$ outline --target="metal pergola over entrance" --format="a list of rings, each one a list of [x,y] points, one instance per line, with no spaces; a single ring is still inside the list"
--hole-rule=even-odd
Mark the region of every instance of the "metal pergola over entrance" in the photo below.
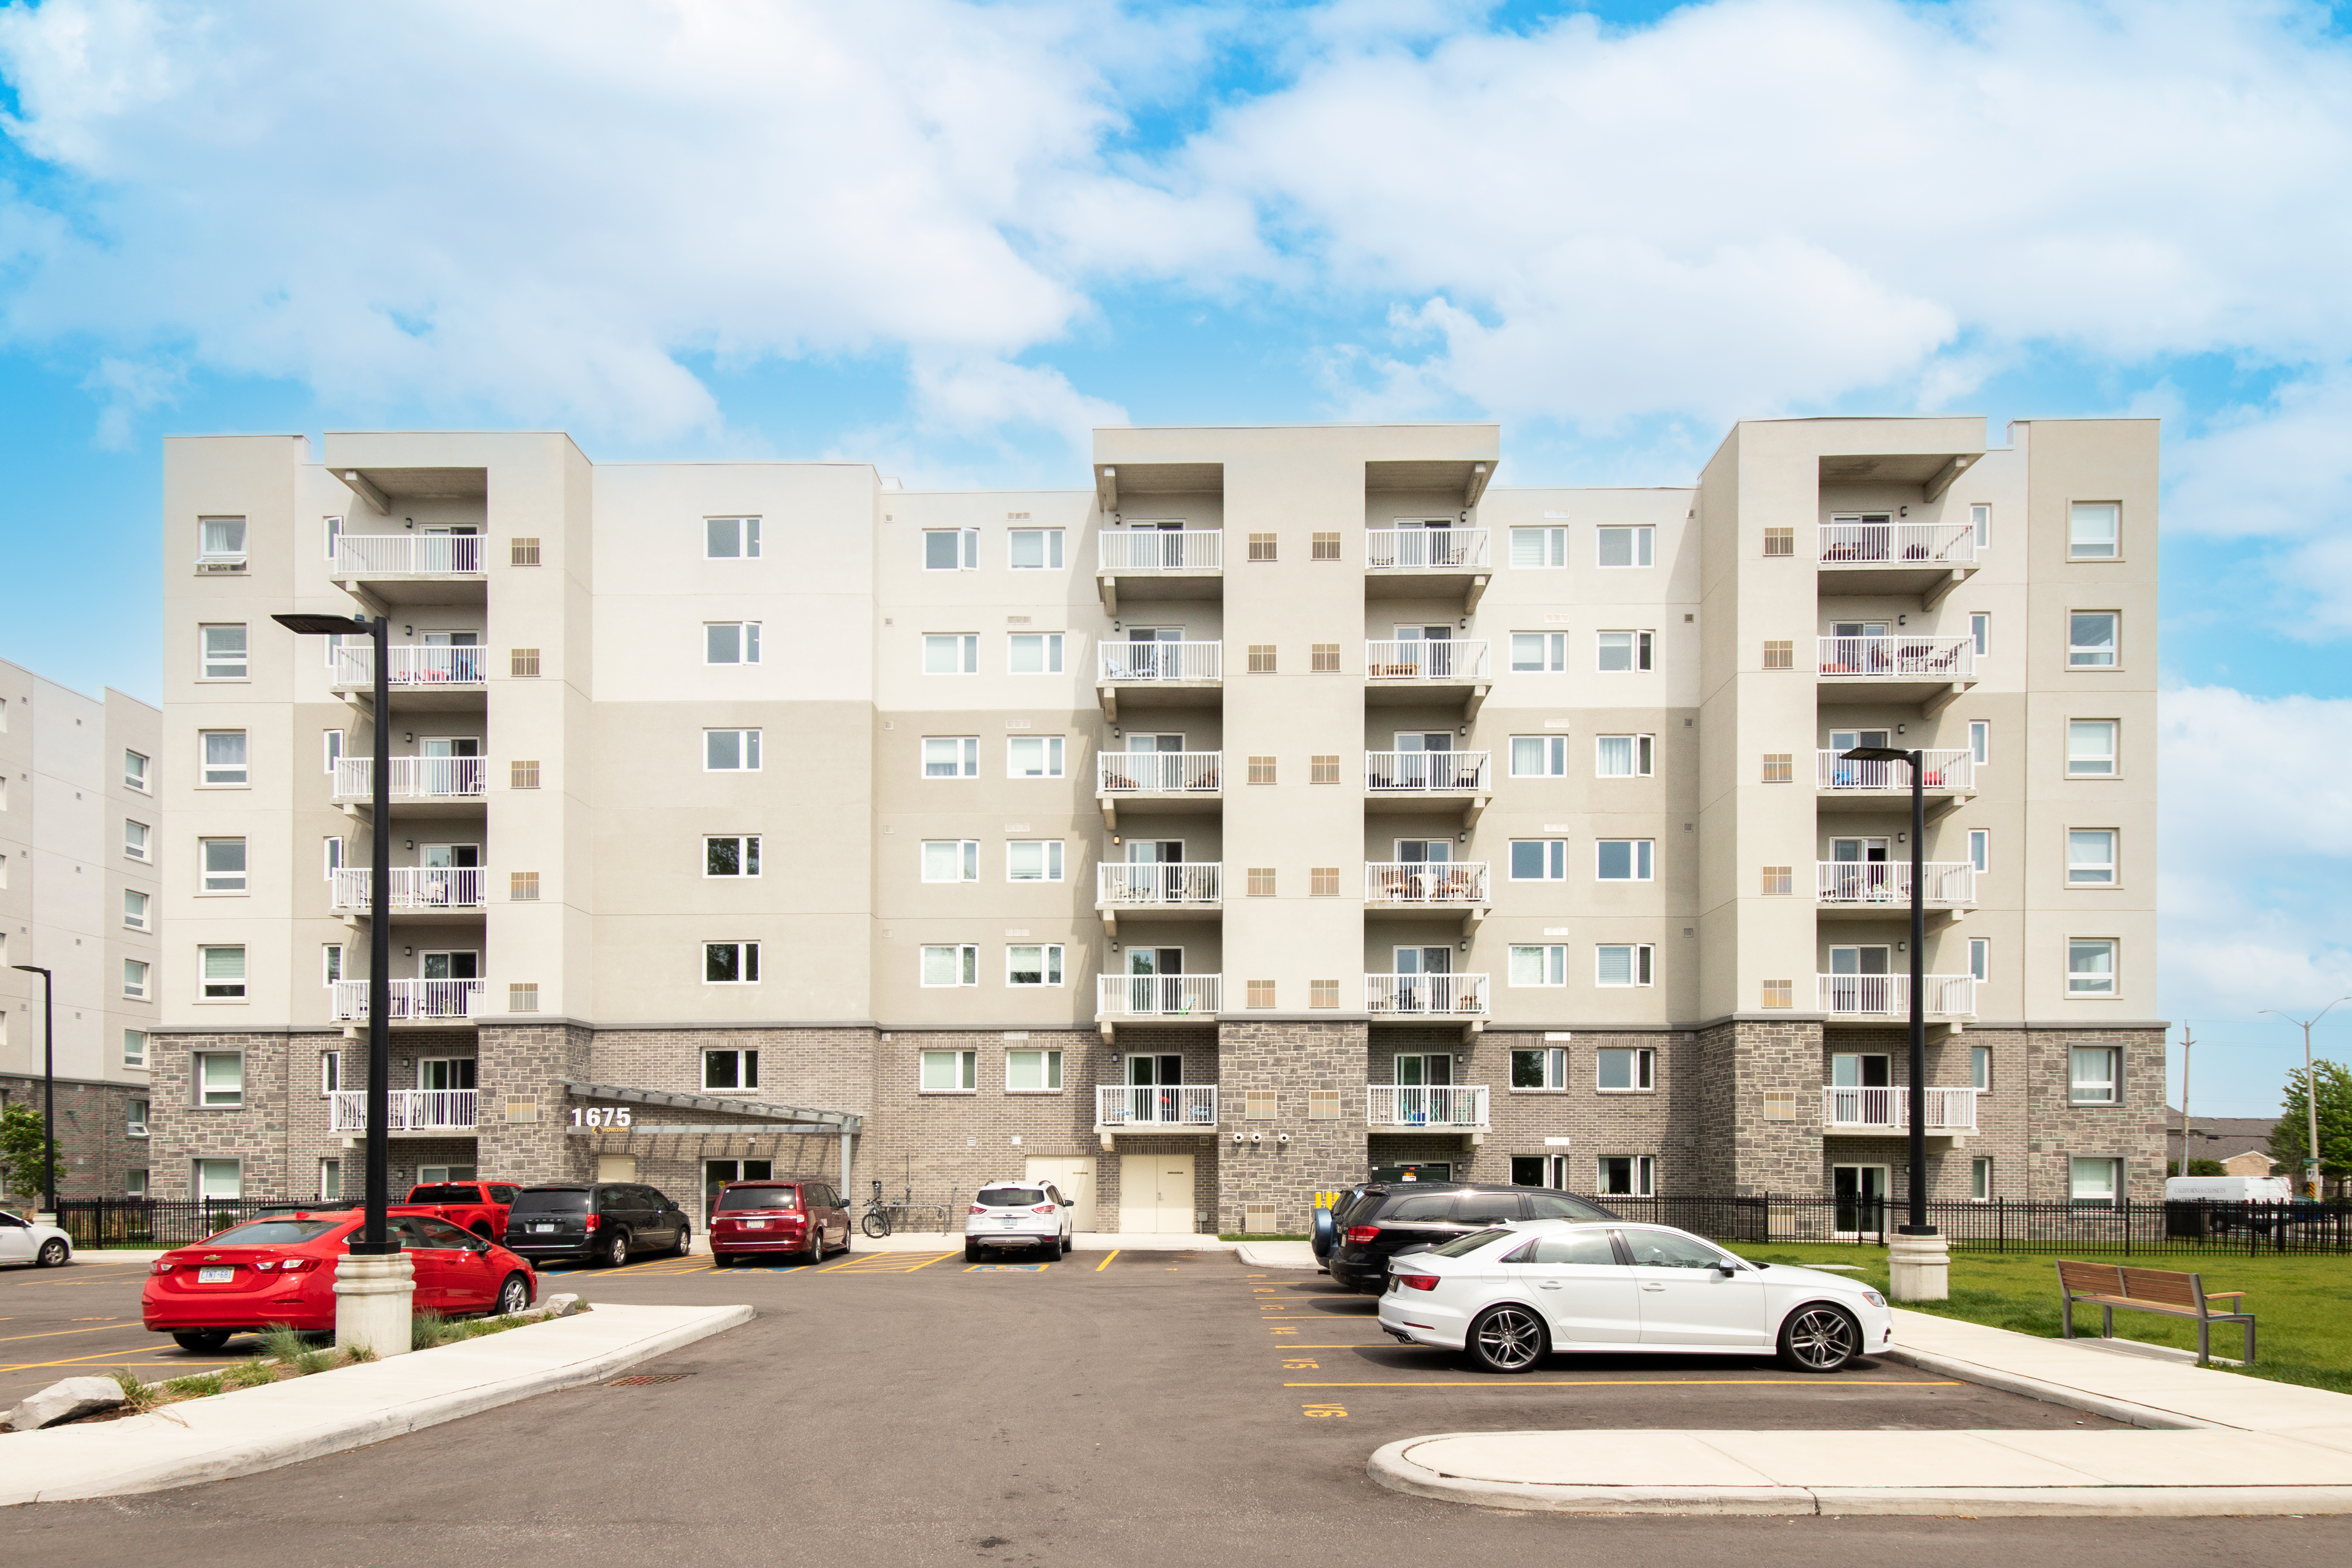
[[[795,1135],[836,1135],[840,1142],[840,1186],[845,1194],[849,1190],[856,1137],[862,1131],[864,1117],[856,1113],[756,1100],[573,1080],[561,1080],[561,1087],[574,1099],[759,1120],[719,1124],[655,1124],[634,1121],[627,1128],[578,1128],[570,1131],[624,1137],[698,1136]]]

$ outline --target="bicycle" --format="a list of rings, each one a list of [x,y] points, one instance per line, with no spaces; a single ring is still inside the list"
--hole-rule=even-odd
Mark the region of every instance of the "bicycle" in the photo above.
[[[861,1217],[860,1226],[866,1236],[877,1239],[887,1237],[894,1228],[892,1212],[894,1208],[902,1209],[908,1205],[905,1200],[894,1205],[885,1199],[880,1180],[872,1182],[872,1195]]]

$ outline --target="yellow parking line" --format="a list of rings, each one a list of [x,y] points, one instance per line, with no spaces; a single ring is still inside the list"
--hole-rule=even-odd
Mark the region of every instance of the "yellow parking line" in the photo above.
[[[1118,1249],[1113,1249],[1097,1266],[1096,1271],[1103,1271],[1118,1254]]]
[[[45,1331],[37,1333],[0,1337],[0,1342],[13,1342],[30,1339],[100,1331],[105,1331],[109,1329],[121,1329],[131,1326],[121,1322],[110,1322],[99,1327]]]
[[[135,1357],[163,1350],[163,1346],[143,1346],[133,1348],[119,1349],[80,1357],[22,1363],[0,1364],[0,1373],[80,1365],[94,1362],[121,1361],[127,1357]],[[202,1364],[232,1364],[227,1363]],[[194,1364],[174,1363],[170,1364]]]
[[[912,1273],[957,1254],[952,1252],[944,1251],[929,1255],[900,1253],[875,1253],[853,1256],[850,1259],[824,1268],[819,1272],[857,1272],[885,1274]],[[919,1257],[920,1261],[909,1263],[905,1259]]]
[[[1454,1382],[1349,1382],[1285,1383],[1281,1386],[1294,1388],[1510,1388],[1570,1386],[1586,1387],[1658,1386],[1810,1386],[1829,1389],[1855,1386],[1942,1387],[1964,1385],[1958,1380],[1913,1383],[1907,1380],[1874,1380],[1839,1379],[1834,1382],[1821,1378],[1703,1380],[1699,1379],[1617,1380],[1599,1376],[1580,1379],[1542,1380],[1503,1378]]]

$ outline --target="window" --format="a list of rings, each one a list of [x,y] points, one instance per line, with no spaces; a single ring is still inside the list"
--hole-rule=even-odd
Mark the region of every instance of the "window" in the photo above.
[[[509,762],[509,788],[515,790],[535,790],[541,787],[541,765],[538,760],[514,759]]]
[[[1057,1092],[1063,1089],[1063,1052],[1058,1050],[1011,1050],[1005,1055],[1005,1087],[1008,1092]]]
[[[1246,647],[1246,668],[1248,673],[1277,673],[1277,645],[1264,645],[1253,644]]]
[[[1310,898],[1339,897],[1339,867],[1318,867],[1310,868]]]
[[[2105,1047],[2076,1047],[2070,1048],[2070,1102],[2077,1104],[2110,1104],[2119,1102],[2120,1050]]]
[[[516,679],[537,679],[541,673],[541,649],[535,647],[516,647],[509,650],[509,677]]]
[[[746,984],[758,983],[760,979],[760,944],[756,942],[706,942],[704,947],[704,983],[713,984]]]
[[[150,1102],[143,1099],[130,1099],[125,1101],[125,1133],[130,1138],[145,1138],[149,1136],[149,1117]]]
[[[1270,1010],[1276,1007],[1277,986],[1276,981],[1268,979],[1252,979],[1245,983],[1245,1006],[1253,1010]]]
[[[126,959],[123,963],[122,995],[129,999],[144,999],[148,996],[149,964],[143,961]]]
[[[1978,1202],[1990,1201],[1993,1194],[1993,1160],[1988,1157],[1975,1157],[1970,1162],[1970,1200]]]
[[[1006,950],[1007,966],[1006,984],[1011,986],[1060,986],[1063,983],[1064,947],[1060,944],[1012,944]]]
[[[344,520],[339,516],[329,515],[322,519],[322,527],[324,548],[324,559],[331,562],[337,559],[340,537],[343,528]]]
[[[1340,645],[1337,643],[1315,643],[1310,645],[1310,673],[1339,673],[1340,668]]]
[[[1251,532],[1247,540],[1247,559],[1251,562],[1275,562],[1277,558],[1277,536],[1272,532]]]
[[[335,773],[343,753],[344,731],[338,729],[322,731],[322,771],[331,777]]]
[[[150,895],[127,888],[124,892],[122,923],[126,929],[143,931],[149,929]]]
[[[1510,635],[1511,669],[1516,672],[1559,672],[1567,669],[1568,634],[1564,632],[1516,632]]]
[[[761,518],[706,518],[706,559],[758,558],[761,554]]]
[[[1767,558],[1792,558],[1794,554],[1795,531],[1793,527],[1768,527],[1763,531],[1763,555]]]
[[[1341,558],[1341,535],[1336,531],[1317,531],[1312,534],[1310,560],[1316,562],[1339,562]]]
[[[1595,1051],[1597,1089],[1609,1092],[1637,1092],[1654,1089],[1654,1048],[1605,1048]]]
[[[2069,887],[2114,886],[2117,879],[2116,830],[2109,829],[2070,829],[2067,834],[2066,883]]]
[[[2074,720],[2068,722],[2066,771],[2068,777],[2113,777],[2118,773],[2118,721],[2111,720]]]
[[[1980,984],[1989,982],[1990,940],[1983,938],[1971,938],[1969,944],[1970,974],[1975,982]]]
[[[1064,879],[1064,843],[1060,840],[1013,840],[1006,843],[1006,873],[1008,881],[1061,882]]]
[[[541,539],[536,536],[511,536],[509,540],[509,565],[516,567],[539,567],[541,563]]]
[[[205,518],[199,521],[200,561],[206,563],[243,563],[246,553],[247,525],[244,518]]]
[[[1969,859],[1975,872],[1980,876],[1989,872],[1989,829],[1970,829],[1968,836]]]
[[[2115,939],[2069,938],[2067,991],[2069,996],[2115,996],[2117,993],[2117,942]]]
[[[1654,564],[1654,527],[1644,526],[1604,526],[1597,529],[1597,565],[1603,567],[1648,567]]]
[[[1766,639],[1762,646],[1761,668],[1766,670],[1791,670],[1794,667],[1794,642],[1790,639]]]
[[[1793,981],[1767,979],[1759,982],[1760,1005],[1765,1008],[1789,1008],[1793,1006]]]
[[[1310,784],[1340,784],[1340,757],[1337,754],[1315,754],[1310,757]]]
[[[1511,1053],[1511,1089],[1519,1091],[1564,1090],[1567,1087],[1568,1049],[1562,1047],[1515,1049]]]
[[[925,737],[922,742],[923,773],[926,778],[971,778],[978,776],[979,739],[975,737]]]
[[[2119,558],[2120,504],[2116,502],[2074,502],[2070,508],[2069,559],[2082,561],[2114,560]]]
[[[1969,728],[1969,751],[1973,763],[1979,767],[1989,763],[1990,729],[1989,721],[1970,721]]]
[[[1651,735],[1603,735],[1596,738],[1596,775],[1601,777],[1653,776],[1654,772],[1655,738]]]
[[[923,1093],[973,1092],[977,1088],[976,1050],[926,1050],[919,1055],[919,1089]]]
[[[923,672],[929,676],[977,673],[977,634],[926,634],[923,637]]]
[[[1649,671],[1654,668],[1654,633],[1646,630],[1628,631],[1603,631],[1598,634],[1598,669],[1602,672],[1621,672]]]
[[[245,624],[204,626],[200,627],[201,663],[200,679],[242,680],[248,678],[247,633]]]
[[[1568,736],[1513,736],[1510,740],[1510,772],[1513,776],[1565,776]]]
[[[342,1163],[340,1159],[321,1158],[319,1167],[318,1195],[322,1202],[340,1203],[342,1199]]]
[[[345,845],[343,838],[338,836],[322,838],[322,879],[331,883],[337,872],[342,868]]]
[[[1568,564],[1568,529],[1564,527],[1537,527],[1533,528],[1513,528],[1509,531],[1510,565],[1515,568],[1565,568]]]
[[[925,987],[977,986],[977,945],[926,945],[920,949],[920,984]]]
[[[150,829],[146,825],[125,819],[124,854],[129,858],[144,862],[150,858],[149,849]]]
[[[760,875],[760,836],[705,836],[705,877],[756,877]]]
[[[761,623],[757,622],[705,623],[706,641],[706,663],[711,665],[753,664],[761,662]]]
[[[243,999],[246,995],[247,967],[245,948],[241,945],[229,946],[207,946],[200,948],[201,994],[205,999]]]
[[[922,880],[926,882],[976,882],[978,879],[979,841],[973,840],[925,840],[921,846]]]
[[[143,793],[149,789],[148,775],[150,759],[145,755],[127,750],[124,753],[124,786]]]
[[[1770,898],[1792,897],[1794,892],[1794,868],[1790,866],[1767,866],[1760,868],[1760,896]]]
[[[148,1065],[148,1037],[145,1031],[126,1028],[121,1034],[122,1065],[125,1068],[144,1069]]]
[[[2114,1208],[2122,1186],[2122,1162],[2116,1158],[2074,1158],[2070,1160],[2070,1198],[2076,1206]]]
[[[2118,667],[2119,635],[2119,613],[2076,611],[2070,613],[2069,668],[2103,668]]]
[[[1596,1163],[1597,1190],[1600,1195],[1631,1196],[1654,1196],[1654,1155],[1628,1156],[1600,1156]]]
[[[343,979],[343,943],[328,943],[321,946],[322,979],[325,984],[331,986]]]
[[[1018,633],[1009,636],[1008,669],[1010,673],[1059,673],[1063,671],[1064,633]]]
[[[1548,945],[1513,945],[1508,950],[1508,984],[1514,987],[1559,987],[1566,985],[1567,946],[1559,944]]]
[[[1339,1005],[1339,983],[1336,978],[1310,980],[1310,1008],[1337,1008]]]
[[[1064,777],[1065,740],[1062,736],[1014,738],[1008,742],[1008,777],[1018,778]]]
[[[1990,615],[1984,613],[1972,613],[1969,617],[1970,631],[1975,656],[1980,658],[1990,655]]]
[[[1510,845],[1510,879],[1516,880],[1565,880],[1566,840],[1511,840]]]
[[[236,1108],[243,1105],[243,1061],[240,1054],[233,1052],[195,1053],[194,1078],[197,1090],[197,1105],[209,1108]]]
[[[329,1097],[343,1089],[341,1079],[341,1054],[340,1050],[327,1050],[321,1052],[319,1058],[320,1077],[320,1091],[321,1098]]]
[[[1985,503],[1970,504],[1969,512],[1976,548],[1980,551],[1990,547],[1992,522],[1992,506]]]
[[[1270,755],[1252,755],[1247,758],[1246,780],[1250,785],[1272,785],[1277,784],[1277,758]]]
[[[703,1087],[707,1089],[760,1089],[760,1052],[755,1049],[725,1048],[703,1050]]]
[[[192,1162],[193,1187],[198,1198],[204,1200],[236,1200],[241,1198],[241,1181],[240,1162],[236,1159],[199,1160]]]
[[[1009,531],[1009,566],[1014,570],[1060,569],[1064,564],[1064,531],[1059,529],[1015,529]]]
[[[1992,1047],[1982,1046],[1970,1047],[1970,1086],[1981,1092],[1991,1089]]]
[[[1250,867],[1246,873],[1246,897],[1276,897],[1276,868]]]
[[[1650,944],[1632,945],[1601,945],[1596,948],[1596,984],[1602,986],[1646,986],[1653,984],[1654,947]]]
[[[240,837],[200,839],[201,890],[209,893],[247,891],[247,841]]]
[[[761,731],[757,729],[709,729],[703,731],[705,739],[705,771],[761,771]]]
[[[979,533],[977,530],[928,530],[923,531],[923,564],[926,571],[977,570],[978,566]]]
[[[203,784],[215,786],[245,786],[248,784],[247,732],[243,731],[200,731],[203,763],[201,781]]]
[[[1596,876],[1600,880],[1652,880],[1654,841],[1643,839],[1621,840],[1605,839],[1597,841]]]

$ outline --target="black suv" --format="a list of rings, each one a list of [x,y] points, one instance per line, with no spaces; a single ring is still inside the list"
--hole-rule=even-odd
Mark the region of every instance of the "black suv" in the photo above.
[[[641,1184],[598,1183],[532,1186],[515,1195],[509,1215],[504,1246],[534,1263],[555,1258],[583,1259],[613,1266],[625,1264],[633,1251],[666,1250],[683,1256],[691,1245],[690,1217],[661,1192]]]
[[[1590,1200],[1555,1190],[1417,1182],[1370,1184],[1344,1212],[1334,1214],[1335,1237],[1327,1269],[1334,1281],[1359,1292],[1378,1295],[1386,1289],[1389,1258],[1410,1248],[1441,1242],[1514,1219],[1612,1219],[1620,1217]]]

